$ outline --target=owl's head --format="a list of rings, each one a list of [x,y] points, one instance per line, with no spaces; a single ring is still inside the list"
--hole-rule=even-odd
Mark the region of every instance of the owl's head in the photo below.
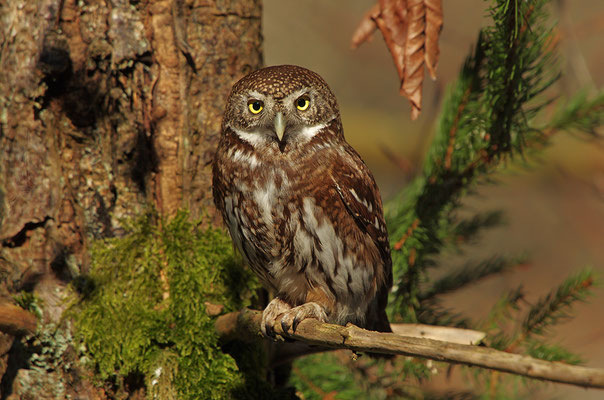
[[[283,150],[286,143],[292,144],[307,141],[334,119],[339,118],[337,102],[327,83],[317,73],[301,67],[292,65],[281,65],[260,69],[244,77],[234,85],[228,100],[224,117],[223,128],[229,127],[253,144],[276,144]]]

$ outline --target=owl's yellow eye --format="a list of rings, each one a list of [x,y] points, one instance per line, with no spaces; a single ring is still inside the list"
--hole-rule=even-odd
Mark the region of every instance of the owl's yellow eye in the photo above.
[[[310,103],[310,99],[306,96],[301,96],[303,97],[298,98],[295,102],[297,109],[301,111],[305,111],[309,107]]]
[[[256,114],[260,113],[263,110],[264,106],[263,102],[259,100],[250,100],[248,103],[248,107],[251,113]]]

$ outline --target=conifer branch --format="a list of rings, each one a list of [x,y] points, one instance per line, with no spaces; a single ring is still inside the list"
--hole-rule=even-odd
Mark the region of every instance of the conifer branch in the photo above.
[[[542,335],[547,327],[552,325],[560,320],[568,317],[568,311],[574,302],[580,301],[584,301],[589,294],[589,290],[594,284],[594,278],[590,270],[587,269],[575,275],[570,277],[555,290],[551,292],[532,306],[524,320],[518,335],[514,339],[505,349],[507,351],[513,351],[531,337],[535,335]]]
[[[417,312],[417,320],[423,324],[442,326],[454,326],[460,328],[467,328],[472,326],[472,322],[462,314],[452,309],[443,306],[438,298],[433,298],[420,302]]]
[[[275,326],[277,334],[287,338],[313,345],[337,349],[347,349],[357,352],[365,352],[400,355],[424,358],[445,362],[485,368],[541,380],[562,383],[589,388],[604,389],[604,369],[590,368],[541,360],[527,356],[505,352],[489,348],[458,344],[422,338],[401,336],[393,333],[383,333],[364,330],[353,325],[343,326],[321,323],[313,319],[306,319],[300,323],[294,333],[284,333],[279,323]],[[261,339],[260,327],[262,314],[258,311],[244,310],[227,314],[218,318],[215,325],[220,338]]]
[[[476,214],[471,218],[462,220],[453,227],[451,234],[451,240],[455,245],[468,242],[474,239],[482,229],[498,226],[504,222],[503,213],[499,210],[495,210]]]
[[[457,290],[469,283],[474,282],[485,277],[502,272],[521,263],[523,259],[510,259],[502,257],[494,257],[475,264],[469,263],[460,268],[449,273],[434,282],[429,289],[422,293],[417,297],[421,300],[426,300],[442,294]]]
[[[395,293],[401,316],[407,320],[413,320],[418,305],[417,298],[419,283],[431,256],[440,252],[451,236],[455,222],[454,210],[460,205],[459,200],[475,185],[479,178],[488,176],[504,160],[519,153],[536,139],[545,142],[548,137],[546,130],[574,128],[580,130],[593,130],[602,120],[601,97],[591,100],[579,99],[564,110],[555,121],[542,130],[528,124],[548,102],[538,96],[560,76],[551,67],[555,56],[551,48],[552,34],[545,24],[545,0],[533,0],[526,2],[515,2],[496,0],[490,10],[493,25],[483,30],[478,38],[474,53],[468,57],[457,83],[451,89],[444,103],[435,138],[424,164],[424,173],[407,187],[399,205],[388,212],[387,219],[392,232],[394,277],[399,284]]]
[[[509,319],[512,312],[519,309],[518,303],[525,298],[525,295],[522,286],[520,286],[508,292],[502,296],[492,308],[487,317],[483,322],[478,325],[479,328],[488,332],[491,330],[499,328],[500,324],[502,324],[505,319]]]
[[[604,125],[604,90],[602,90],[591,98],[584,92],[580,92],[573,98],[559,111],[546,131],[574,130],[584,132],[590,134],[594,134],[598,128]]]

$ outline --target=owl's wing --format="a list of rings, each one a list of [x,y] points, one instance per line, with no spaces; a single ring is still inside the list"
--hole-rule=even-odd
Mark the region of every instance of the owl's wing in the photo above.
[[[391,256],[387,230],[383,215],[382,204],[377,185],[371,173],[360,157],[352,147],[346,146],[346,159],[350,161],[339,160],[332,169],[332,179],[338,193],[347,210],[362,231],[368,233],[374,242],[380,254],[387,272],[386,282],[389,287],[391,283]]]
[[[348,154],[336,163],[332,170],[332,179],[340,198],[348,212],[362,231],[368,233],[380,253],[383,263],[384,283],[379,287],[368,313],[366,324],[367,329],[385,332],[392,332],[385,309],[388,301],[388,294],[393,284],[391,254],[387,230],[383,214],[382,203],[376,183],[371,173],[360,157],[352,147],[347,146],[345,149]]]

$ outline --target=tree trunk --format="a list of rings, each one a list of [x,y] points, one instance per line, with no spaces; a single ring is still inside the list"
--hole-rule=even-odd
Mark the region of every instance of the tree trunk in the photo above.
[[[216,220],[211,200],[211,161],[219,135],[222,110],[230,87],[240,77],[262,65],[261,0],[220,1],[210,0],[128,0],[4,0],[0,6],[0,267],[4,304],[9,304],[16,293],[33,291],[42,301],[41,329],[58,323],[66,307],[67,283],[88,269],[88,246],[92,239],[120,235],[122,218],[136,215],[151,204],[166,218],[180,208],[189,209],[193,218],[206,212]],[[78,393],[78,398],[104,398],[104,392],[90,385],[83,370],[77,365],[38,372],[20,342],[6,332],[0,339],[0,366],[2,398],[61,398]],[[53,357],[56,365],[64,366],[77,358],[67,345]]]

